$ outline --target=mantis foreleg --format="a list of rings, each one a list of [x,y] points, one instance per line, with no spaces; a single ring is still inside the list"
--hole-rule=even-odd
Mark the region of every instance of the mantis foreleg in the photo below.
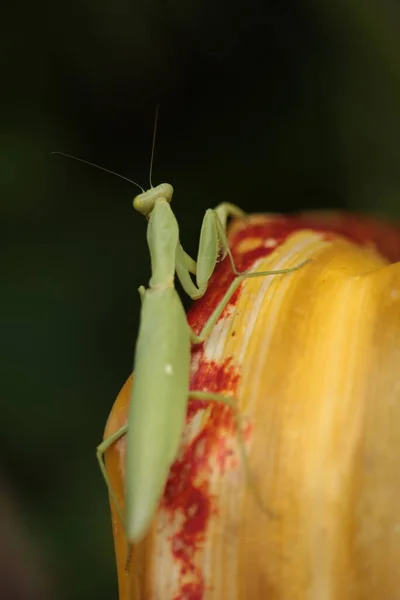
[[[176,250],[176,273],[185,292],[193,299],[197,299],[204,295],[207,289],[209,280],[214,271],[218,258],[219,250],[222,249],[222,258],[228,255],[234,274],[241,278],[238,282],[232,284],[232,289],[228,288],[226,303],[237,288],[243,278],[289,273],[296,270],[309,261],[304,261],[298,265],[289,269],[265,271],[256,273],[238,272],[228,242],[226,234],[226,223],[229,216],[242,217],[246,215],[241,209],[230,203],[222,203],[214,209],[209,209],[204,216],[201,231],[197,263],[187,254],[179,243]],[[189,273],[196,274],[196,285],[192,279]],[[210,326],[209,332],[218,319],[219,314]]]
[[[246,213],[241,209],[235,205],[230,203],[223,202],[216,206],[214,210],[217,215],[222,226],[224,231],[226,231],[226,227],[227,219],[231,216],[242,218],[246,217]]]
[[[179,243],[176,250],[176,272],[178,277],[185,292],[193,299],[197,299],[203,296],[208,286],[208,283],[218,261],[221,247],[223,251],[222,258],[224,258],[229,251],[225,233],[226,223],[229,216],[244,217],[245,213],[241,209],[230,203],[222,203],[214,209],[208,209],[204,216],[201,229],[197,262],[192,259],[185,251]],[[196,285],[191,278],[190,273],[195,274],[196,278]]]

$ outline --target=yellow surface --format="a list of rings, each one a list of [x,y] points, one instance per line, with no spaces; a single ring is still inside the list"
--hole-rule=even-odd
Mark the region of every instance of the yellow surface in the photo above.
[[[237,467],[226,476],[211,475],[211,489],[218,502],[218,513],[210,520],[204,544],[194,558],[207,586],[200,600],[395,600],[400,597],[400,264],[390,265],[375,253],[339,238],[329,241],[309,230],[293,235],[269,257],[258,261],[253,270],[290,267],[309,257],[314,260],[296,273],[280,277],[249,279],[244,283],[237,303],[205,343],[205,358],[218,362],[230,356],[242,375],[238,395],[240,411],[253,430],[246,447],[256,487],[267,507],[278,516],[273,520],[260,510],[242,464],[235,435],[230,442],[238,456]],[[162,529],[162,510],[156,517],[152,533],[135,550],[129,574],[124,573],[126,547],[117,515],[112,511],[121,600],[193,600],[177,594],[180,579],[166,538],[172,529]],[[124,439],[108,452],[107,466],[122,501],[121,477],[124,463]],[[105,436],[110,434],[126,421],[130,378],[120,393],[111,413]],[[191,424],[186,434],[189,441],[204,422]],[[242,244],[244,252],[261,241],[249,239]]]

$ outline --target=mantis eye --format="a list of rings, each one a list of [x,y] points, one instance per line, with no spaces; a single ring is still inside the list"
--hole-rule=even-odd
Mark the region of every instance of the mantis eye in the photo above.
[[[151,203],[151,206],[146,196],[147,193],[143,194],[141,194],[135,197],[133,201],[133,205],[134,209],[138,211],[140,213],[146,216],[148,214],[149,214],[154,207],[154,202]]]

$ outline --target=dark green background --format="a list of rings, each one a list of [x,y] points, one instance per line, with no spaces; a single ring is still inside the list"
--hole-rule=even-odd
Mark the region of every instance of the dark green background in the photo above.
[[[2,536],[1,549],[14,565],[15,576],[8,570],[13,583],[25,581],[28,590],[17,598],[106,599],[118,597],[107,495],[96,464],[95,450],[114,399],[130,372],[139,312],[138,285],[147,283],[149,271],[144,219],[133,212],[131,201],[136,192],[129,184],[86,166],[49,154],[57,149],[111,168],[147,186],[155,105],[161,103],[153,182],[169,181],[175,188],[174,205],[185,247],[194,255],[203,211],[226,199],[250,211],[284,211],[333,207],[367,211],[397,218],[400,214],[399,194],[400,98],[400,23],[398,6],[390,0],[305,2],[238,0],[231,2],[93,0],[39,3],[8,6],[0,42],[2,73],[1,182],[1,293],[2,391],[0,445],[4,481],[2,499],[7,499],[6,481],[15,511],[14,519],[1,507],[11,530],[9,538]],[[11,548],[22,535],[31,541],[26,553]],[[31,568],[38,571],[44,582],[43,587],[28,578]],[[7,561],[0,556],[0,573]]]

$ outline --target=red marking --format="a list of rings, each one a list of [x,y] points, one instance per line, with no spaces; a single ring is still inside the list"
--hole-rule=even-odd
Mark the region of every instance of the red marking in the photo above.
[[[327,239],[333,239],[335,233],[342,235],[363,246],[376,248],[376,250],[390,261],[395,262],[400,261],[400,230],[399,225],[393,224],[375,217],[337,211],[338,212],[315,213],[307,214],[307,212],[296,215],[287,218],[297,223],[297,229],[311,229],[328,233]]]
[[[204,591],[204,585],[188,584],[184,584],[179,592],[179,595],[175,595],[173,600],[202,600]]]
[[[234,393],[237,389],[240,377],[231,357],[218,364],[214,361],[209,361],[205,359],[201,361],[197,370],[191,377],[190,384],[190,389],[194,391],[197,390],[203,390],[212,393]],[[201,401],[192,400],[191,405]]]
[[[238,272],[249,270],[255,261],[270,254],[275,250],[276,246],[284,242],[288,236],[298,230],[298,226],[288,224],[284,219],[282,222],[269,224],[253,225],[243,229],[230,238],[230,246]],[[222,262],[218,264],[210,280],[207,292],[204,296],[195,302],[188,315],[189,323],[196,333],[200,332],[202,328],[223,297],[229,286],[235,278],[229,259],[227,256]],[[270,248],[261,245],[246,252],[238,251],[240,243],[245,239],[254,238],[266,239],[272,237],[277,240],[277,245]],[[240,291],[240,285],[231,298],[220,317],[222,318],[226,309],[236,304]]]
[[[189,400],[187,422],[191,421],[198,411],[211,407],[205,426],[183,450],[182,455],[172,466],[161,505],[171,518],[177,517],[179,524],[179,529],[170,539],[172,554],[180,569],[180,589],[173,600],[201,600],[205,589],[204,578],[201,568],[196,565],[196,559],[203,546],[210,518],[218,512],[215,499],[210,492],[209,477],[212,470],[211,458],[216,462],[221,476],[230,465],[234,454],[229,443],[236,434],[235,418],[230,407],[221,403],[196,400]],[[221,365],[203,359],[196,373],[192,376],[191,389],[234,395],[240,378],[229,358]]]
[[[374,247],[384,256],[392,262],[400,261],[400,227],[375,218],[341,212],[311,213],[306,213],[294,215],[276,215],[261,223],[242,228],[230,237],[230,246],[238,271],[242,272],[250,268],[257,259],[267,256],[287,240],[290,235],[306,229],[325,234],[324,239],[328,241],[335,239],[336,235],[341,235],[365,247]],[[229,259],[225,258],[222,262],[218,264],[210,280],[207,292],[202,298],[195,302],[188,315],[189,322],[194,330],[199,333],[201,329],[223,296],[234,278]],[[238,251],[239,245],[243,240],[256,238],[276,240],[276,245],[270,248],[260,246],[247,252]],[[228,305],[234,306],[240,293],[240,287],[232,297]]]

